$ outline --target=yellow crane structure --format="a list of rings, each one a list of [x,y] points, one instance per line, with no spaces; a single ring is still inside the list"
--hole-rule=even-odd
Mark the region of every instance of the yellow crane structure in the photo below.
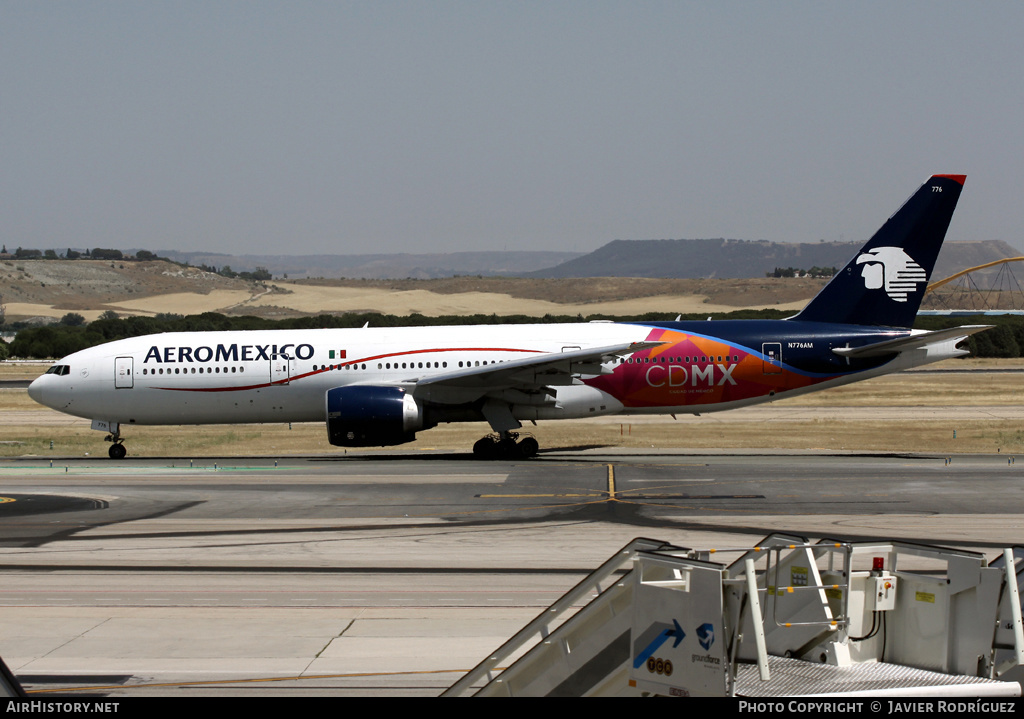
[[[1009,267],[1011,263],[1024,261],[1024,255],[994,261],[971,267],[929,284],[926,291],[924,305],[934,309],[941,307],[950,310],[977,310],[981,311],[1002,310],[1024,310],[1024,289]],[[971,274],[988,269],[999,266],[999,272],[990,284],[990,289],[983,289],[971,278]],[[958,281],[961,281],[947,292],[938,293],[935,291]],[[953,303],[962,305],[954,308]]]

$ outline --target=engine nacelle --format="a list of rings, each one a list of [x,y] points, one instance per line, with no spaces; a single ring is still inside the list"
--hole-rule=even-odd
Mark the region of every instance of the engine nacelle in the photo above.
[[[416,431],[424,429],[423,409],[402,387],[356,385],[333,388],[326,393],[326,416],[329,442],[333,445],[344,446],[388,446],[406,443],[414,440]]]

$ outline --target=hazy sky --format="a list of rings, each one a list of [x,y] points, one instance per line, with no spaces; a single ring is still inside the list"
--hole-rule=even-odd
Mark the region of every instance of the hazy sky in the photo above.
[[[287,254],[539,249],[590,251],[614,239],[729,237],[789,242],[867,238],[932,172],[968,174],[949,239],[1001,239],[1024,246],[1024,3],[1013,1],[687,2],[364,0],[345,2],[0,0],[0,239],[10,248],[112,247]]]

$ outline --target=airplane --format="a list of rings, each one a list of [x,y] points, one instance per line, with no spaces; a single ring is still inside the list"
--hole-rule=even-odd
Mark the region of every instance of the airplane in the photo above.
[[[966,326],[936,331],[912,330],[912,325],[964,183],[965,175],[932,175],[803,309],[787,319],[576,323],[479,326],[233,331],[167,333],[117,340],[65,356],[29,386],[29,396],[47,407],[92,420],[92,428],[107,432],[111,459],[125,458],[124,432],[134,425],[324,422],[331,445],[346,447],[397,446],[414,440],[417,433],[442,423],[486,421],[493,432],[474,443],[473,455],[487,459],[532,457],[540,450],[536,438],[519,433],[523,422],[615,415],[703,413],[748,406],[834,387],[965,354],[956,344],[989,326]]]

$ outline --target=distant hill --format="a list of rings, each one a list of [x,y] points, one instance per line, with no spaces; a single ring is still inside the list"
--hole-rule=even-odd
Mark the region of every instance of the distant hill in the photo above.
[[[156,255],[196,267],[230,268],[235,274],[264,268],[276,279],[432,280],[459,276],[548,278],[631,277],[641,278],[718,279],[762,278],[777,268],[842,267],[860,249],[861,242],[782,243],[728,239],[698,239],[690,240],[615,240],[590,253],[532,251],[327,255],[238,255],[204,252],[157,251]],[[1000,240],[945,243],[932,279],[940,279],[961,270],[1024,253]],[[127,249],[123,263],[134,255],[153,257],[153,253]],[[12,263],[25,261],[9,255],[0,255],[0,262]],[[982,273],[975,275],[976,282],[984,280]],[[991,276],[1000,270],[988,271]]]
[[[426,254],[305,255],[233,255],[198,252],[180,252],[172,250],[158,250],[157,255],[195,266],[204,265],[221,268],[227,264],[234,271],[252,271],[259,267],[267,268],[277,279],[285,276],[289,279],[322,278],[379,279],[434,279],[458,275],[511,276],[520,275],[559,264],[581,256],[576,252],[512,251],[436,253]]]
[[[860,248],[864,242],[781,243],[724,239],[695,239],[691,240],[615,240],[593,252],[529,274],[537,278],[628,277],[703,278],[750,278],[763,277],[777,268],[843,267]],[[939,279],[964,269],[1000,259],[1019,256],[1020,252],[1004,241],[947,242],[940,253],[933,278]]]

